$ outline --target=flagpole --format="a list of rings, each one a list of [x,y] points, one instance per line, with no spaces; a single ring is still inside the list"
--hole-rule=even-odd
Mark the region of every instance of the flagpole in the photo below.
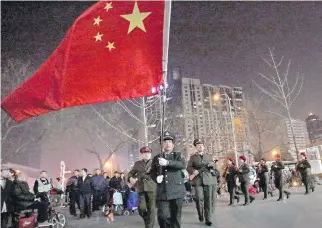
[[[160,123],[161,129],[160,145],[161,147],[160,153],[162,153],[163,149],[163,141],[164,129],[166,101],[167,100],[166,96],[167,82],[168,62],[169,41],[170,30],[171,10],[171,0],[165,0],[165,8],[164,19],[163,40],[163,53],[162,64],[163,78],[163,82],[162,89],[159,90],[160,96],[160,100],[161,120],[160,118],[161,124]],[[160,175],[162,171],[162,170],[161,166],[160,169]]]

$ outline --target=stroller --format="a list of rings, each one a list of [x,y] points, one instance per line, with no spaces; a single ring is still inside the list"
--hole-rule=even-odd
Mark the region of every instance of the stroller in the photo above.
[[[139,196],[137,192],[131,190],[129,193],[127,203],[126,209],[124,210],[123,215],[127,216],[131,214],[130,213],[134,214],[134,212],[138,209],[139,203]]]
[[[103,206],[102,210],[105,215],[108,215],[112,213],[115,215],[122,215],[124,209],[123,202],[123,198],[121,192],[118,192],[120,191],[114,189],[113,192],[114,192],[112,196],[107,203]]]
[[[185,204],[192,203],[194,200],[193,194],[190,192],[186,192],[186,194],[184,198],[184,202]]]

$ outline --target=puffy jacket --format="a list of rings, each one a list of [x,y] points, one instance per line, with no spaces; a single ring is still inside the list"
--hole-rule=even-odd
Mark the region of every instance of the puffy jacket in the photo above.
[[[30,190],[27,182],[25,181],[16,181],[18,180],[14,181],[14,189],[12,194],[13,198],[14,210],[16,211],[20,211],[25,209],[30,206],[34,203],[35,195],[28,190]]]

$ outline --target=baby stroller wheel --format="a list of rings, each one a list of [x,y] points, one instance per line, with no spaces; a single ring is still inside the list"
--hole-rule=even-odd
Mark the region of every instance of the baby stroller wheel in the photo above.
[[[125,216],[129,216],[130,214],[129,210],[124,210],[123,215]]]

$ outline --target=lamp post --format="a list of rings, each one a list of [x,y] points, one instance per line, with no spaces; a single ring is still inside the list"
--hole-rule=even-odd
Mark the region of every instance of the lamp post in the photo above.
[[[226,93],[222,94],[219,94],[217,93],[213,95],[213,100],[216,101],[220,101],[222,95],[226,97],[228,101],[229,106],[229,110],[231,122],[232,132],[233,136],[234,152],[236,165],[238,168],[238,155],[236,142],[235,135],[235,127],[233,122],[233,118],[232,109],[230,98]]]

